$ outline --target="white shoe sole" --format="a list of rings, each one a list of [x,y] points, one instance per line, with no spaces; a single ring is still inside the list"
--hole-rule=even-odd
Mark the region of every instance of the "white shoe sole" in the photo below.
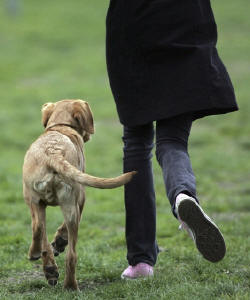
[[[138,278],[136,277],[132,278],[134,277],[128,277],[122,274],[121,277],[122,280],[134,280]]]
[[[226,251],[226,247],[224,239],[221,233],[218,228],[209,218],[203,211],[200,206],[193,201],[189,199],[185,199],[180,202],[178,209],[178,217],[190,228],[194,235],[195,239],[195,243],[197,248],[204,258],[212,262],[217,262],[223,259],[225,255]]]
[[[136,280],[140,279],[141,280],[145,280],[149,278],[153,277],[153,275],[141,276],[136,277],[132,277],[124,276],[122,273],[121,278],[123,280]]]

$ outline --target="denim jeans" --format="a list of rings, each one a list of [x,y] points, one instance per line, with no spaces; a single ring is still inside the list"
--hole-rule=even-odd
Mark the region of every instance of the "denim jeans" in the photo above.
[[[155,195],[151,160],[152,156],[152,150],[154,146],[154,135],[156,130],[156,154],[158,162],[162,169],[167,196],[169,200],[174,214],[174,208],[176,196],[180,193],[184,192],[196,198],[196,190],[195,177],[192,170],[190,159],[188,153],[188,138],[190,133],[192,122],[192,115],[181,115],[176,117],[168,119],[156,121],[156,129],[155,131],[153,123],[132,127],[128,126],[124,126],[124,133],[123,137],[124,147],[124,172],[137,170],[138,172],[131,182],[125,186],[126,229],[127,254],[127,258],[130,265],[135,265],[140,262],[144,262],[153,265],[156,263],[158,248],[156,240],[156,218]]]

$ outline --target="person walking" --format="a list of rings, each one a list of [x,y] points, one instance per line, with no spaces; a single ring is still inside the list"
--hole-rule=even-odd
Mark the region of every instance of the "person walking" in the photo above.
[[[218,55],[216,47],[217,39],[217,29],[211,6],[210,0],[110,0],[106,22],[106,44],[107,68],[111,87],[120,121],[123,126],[124,158],[124,172],[135,170],[139,172],[130,183],[125,186],[126,230],[127,256],[129,265],[120,277],[130,279],[153,275],[153,269],[159,252],[156,240],[156,224],[155,195],[151,160],[155,135],[157,159],[162,169],[167,196],[170,202],[174,216],[180,221],[180,226],[188,231],[198,249],[204,258],[212,262],[220,261],[225,256],[226,248],[222,234],[216,225],[202,210],[197,197],[195,178],[188,153],[188,140],[193,120],[210,115],[229,113],[238,110],[233,87],[226,69]]]

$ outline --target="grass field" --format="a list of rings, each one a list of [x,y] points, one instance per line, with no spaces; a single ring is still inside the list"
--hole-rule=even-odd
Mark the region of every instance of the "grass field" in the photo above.
[[[163,250],[159,256],[153,279],[125,282],[120,280],[120,274],[127,264],[124,236],[124,218],[123,189],[107,190],[87,189],[87,200],[79,234],[77,276],[81,292],[67,292],[62,289],[64,273],[64,253],[57,258],[60,274],[59,284],[54,288],[49,287],[42,273],[41,262],[29,263],[27,256],[31,235],[29,211],[23,201],[21,172],[24,154],[31,142],[41,133],[40,108],[43,103],[68,98],[81,98],[89,101],[95,116],[96,133],[86,146],[87,172],[97,176],[114,176],[122,172],[122,151],[121,130],[108,82],[105,61],[105,16],[108,4],[107,0],[48,1],[32,1],[4,0],[0,9],[0,43],[1,47],[0,66],[0,243],[0,299],[207,299],[250,299],[250,144],[250,104],[249,97],[250,59],[249,18],[250,0],[212,0],[218,25],[219,35],[218,49],[232,77],[241,111],[232,114],[205,118],[194,123],[190,143],[190,154],[197,179],[198,192],[202,205],[222,229],[227,243],[227,255],[221,263],[212,264],[202,259],[185,233],[178,231],[178,223],[172,215],[165,194],[161,172],[154,158],[155,178],[157,201],[157,237],[159,245]],[[59,208],[48,208],[47,226],[50,240],[62,219]]]

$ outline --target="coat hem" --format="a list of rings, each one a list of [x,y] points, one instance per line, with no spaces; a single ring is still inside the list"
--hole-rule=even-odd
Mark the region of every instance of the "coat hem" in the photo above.
[[[141,113],[137,120],[134,118],[129,121],[125,121],[124,119],[119,116],[119,120],[122,125],[127,126],[138,126],[146,124],[152,122],[165,119],[168,119],[182,115],[187,115],[185,114],[192,115],[193,117],[193,121],[208,116],[223,114],[234,112],[239,110],[238,106],[234,106],[236,107],[226,108],[216,108],[206,109],[191,111],[185,111],[174,114],[163,114],[150,117],[142,118],[142,114]]]

